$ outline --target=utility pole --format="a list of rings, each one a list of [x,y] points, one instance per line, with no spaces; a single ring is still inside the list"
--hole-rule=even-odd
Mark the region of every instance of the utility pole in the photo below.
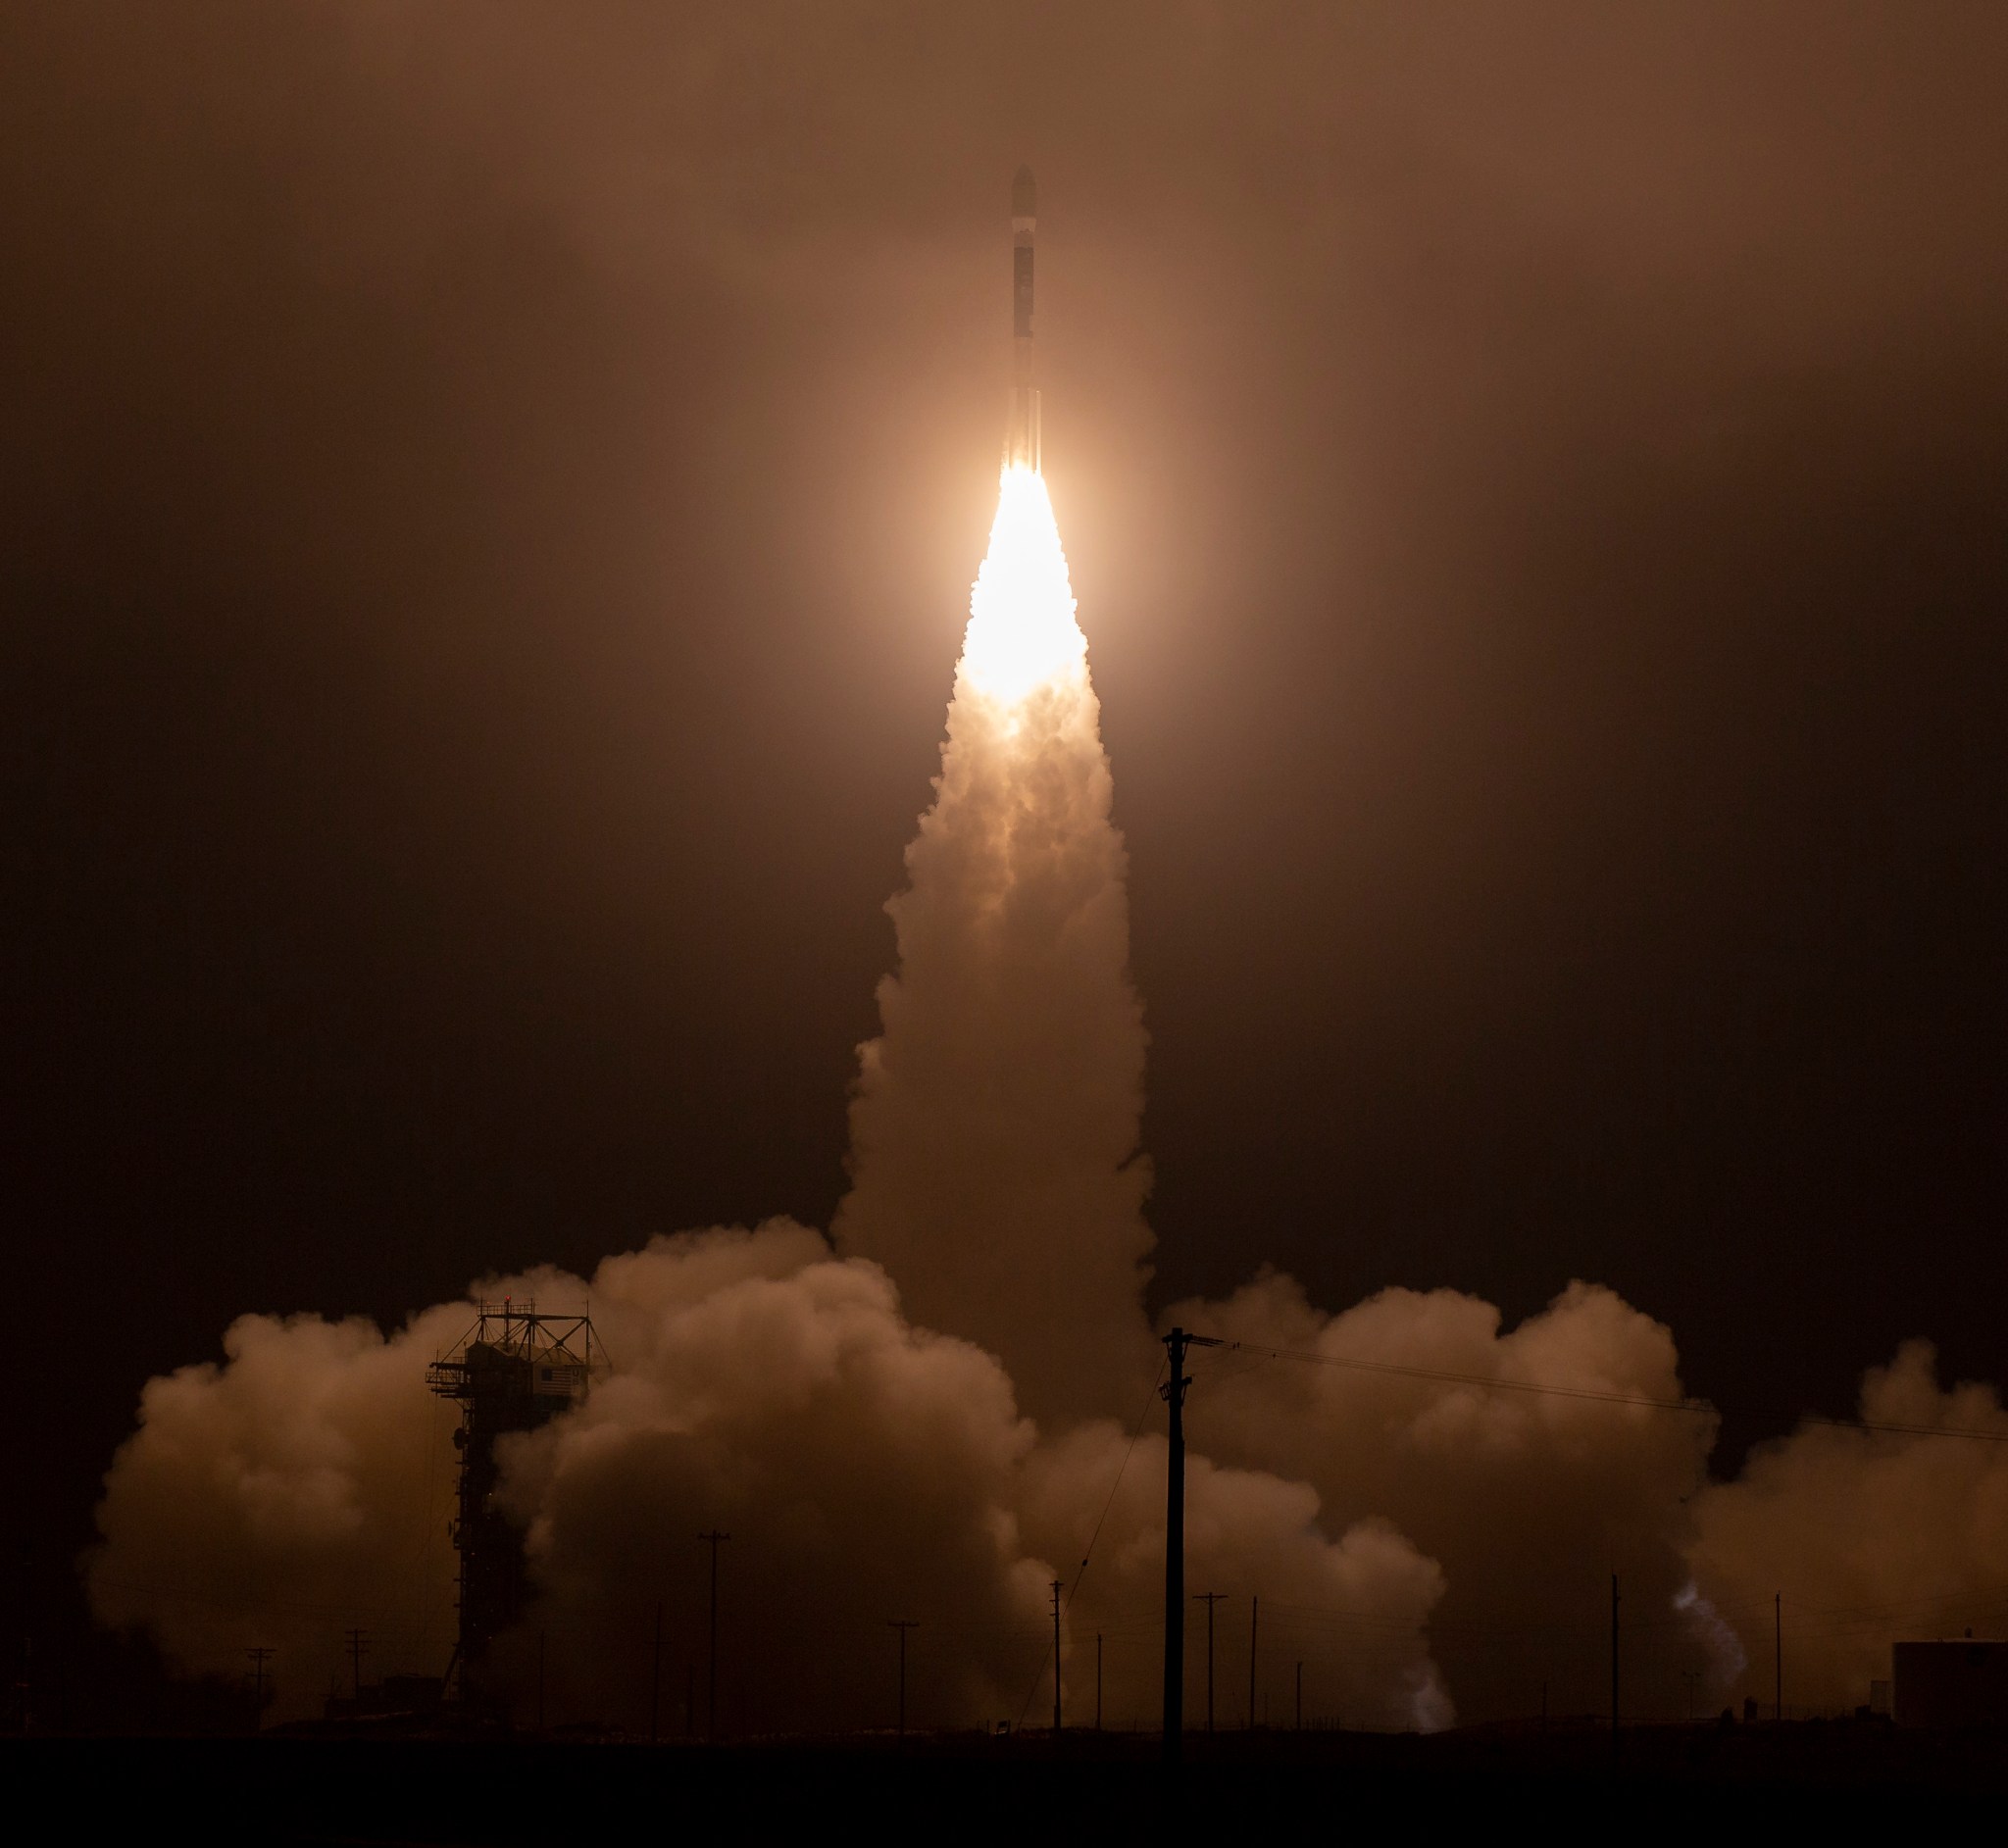
[[[1251,1603],[1251,1632],[1249,1666],[1249,1683],[1247,1728],[1252,1730],[1256,1723],[1257,1651],[1259,1635],[1259,1594],[1254,1594]]]
[[[1103,1633],[1098,1631],[1096,1635],[1095,1730],[1100,1732],[1103,1723]]]
[[[1053,1729],[1056,1740],[1062,1729],[1061,1625],[1062,1610],[1060,1596],[1064,1583],[1056,1577],[1050,1584],[1053,1623]]]
[[[1774,1604],[1775,1629],[1775,1723],[1782,1723],[1782,1593],[1775,1593]]]
[[[898,1632],[898,1684],[897,1736],[903,1740],[906,1732],[906,1644],[908,1631],[919,1626],[918,1621],[902,1620],[889,1620],[887,1624]]]
[[[714,1529],[699,1533],[697,1537],[710,1545],[710,1590],[707,1738],[715,1744],[717,1736],[718,1604],[718,1554],[720,1544],[731,1537],[729,1533]]]
[[[650,1717],[649,1738],[652,1746],[659,1744],[660,1681],[662,1635],[662,1603],[659,1599],[655,1602],[651,1666]]]
[[[1303,1664],[1299,1659],[1295,1665],[1295,1728],[1301,1731],[1303,1723],[1303,1706],[1302,1697]]]
[[[352,1663],[352,1699],[359,1707],[360,1701],[360,1661],[367,1648],[367,1631],[359,1627],[353,1627],[345,1631]]]
[[[22,1539],[18,1558],[16,1579],[17,1614],[19,1622],[19,1653],[13,1690],[19,1697],[18,1730],[25,1736],[30,1729],[30,1699],[33,1628],[30,1615],[33,1594],[29,1548],[26,1539]]]
[[[1219,1602],[1226,1600],[1229,1594],[1209,1592],[1194,1595],[1193,1602],[1204,1602],[1208,1608],[1207,1628],[1207,1730],[1210,1735],[1215,1729],[1215,1608]]]
[[[1186,1389],[1193,1381],[1182,1372],[1187,1351],[1192,1345],[1220,1345],[1217,1341],[1175,1326],[1164,1338],[1169,1360],[1169,1376],[1161,1391],[1169,1411],[1165,1579],[1162,1755],[1167,1768],[1176,1768],[1180,1762],[1182,1724],[1184,1593],[1184,1504],[1185,1459],[1182,1414]]]
[[[1618,1748],[1620,1714],[1620,1680],[1619,1624],[1620,1595],[1618,1574],[1614,1572],[1611,1576],[1610,1632],[1611,1719],[1611,1738],[1614,1757]]]
[[[265,1680],[265,1664],[276,1652],[271,1646],[255,1646],[244,1651],[253,1664],[254,1679],[254,1731],[262,1729],[263,1691]]]

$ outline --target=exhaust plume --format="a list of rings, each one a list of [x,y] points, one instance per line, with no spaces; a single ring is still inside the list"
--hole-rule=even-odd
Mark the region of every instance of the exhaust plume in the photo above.
[[[537,1602],[490,1668],[526,1677],[534,1633],[553,1713],[660,1711],[654,1613],[671,1662],[691,1671],[706,1622],[693,1536],[724,1525],[730,1646],[719,1697],[729,1727],[854,1725],[883,1700],[878,1625],[893,1612],[919,1617],[914,1711],[937,1723],[1013,1718],[1047,1655],[1049,1582],[1097,1535],[1090,1573],[1074,1570],[1060,1672],[1080,1702],[1084,1625],[1118,1632],[1107,1694],[1133,1719],[1155,1710],[1164,1442],[1134,1447],[1098,1410],[1133,1407],[1154,1364],[1141,1305],[1148,1167],[1136,1150],[1145,1038],[1129,970],[1125,860],[1066,564],[1043,479],[1007,470],[958,672],[936,798],[907,858],[911,887],[892,902],[901,964],[879,990],[883,1034],[863,1049],[837,1259],[815,1232],[787,1223],[679,1236],[603,1263],[588,1283],[553,1271],[486,1282],[477,1294],[590,1304],[617,1372],[571,1415],[499,1443],[500,1498],[522,1526]],[[229,1331],[226,1362],[154,1382],[108,1480],[90,1590],[107,1622],[143,1622],[186,1665],[228,1669],[255,1633],[314,1668],[283,1685],[294,1712],[334,1667],[337,1630],[394,1584],[423,1589],[437,1625],[380,1642],[443,1658],[454,1562],[446,1538],[444,1419],[426,1416],[425,1365],[462,1332],[472,1308],[435,1308],[387,1340],[365,1324],[248,1317]],[[1451,1710],[1423,1634],[1443,1574],[1386,1523],[1369,1517],[1329,1538],[1312,1486],[1193,1459],[1189,1533],[1193,1569],[1227,1585],[1265,1585],[1280,1627],[1313,1623],[1295,1644],[1327,1708],[1375,1724],[1445,1723]],[[1018,1407],[1018,1389],[1049,1420],[1088,1421],[1046,1442]],[[276,1632],[273,1602],[283,1585],[292,1617]],[[907,1320],[892,1275],[929,1325]]]
[[[1126,1410],[1153,1366],[1140,1303],[1152,1236],[1141,1213],[1151,1174],[1139,1146],[1146,1035],[1128,965],[1127,854],[1110,817],[1112,782],[1063,551],[1043,476],[1007,469],[958,669],[934,800],[906,855],[909,888],[891,901],[899,965],[878,986],[881,1033],[864,1046],[850,1115],[852,1185],[832,1227],[838,1249],[876,1259],[893,1274],[918,1320],[976,1340],[1005,1361],[1028,1410],[1042,1419]]]
[[[1067,565],[1043,478],[1010,468],[973,599],[934,792],[890,906],[898,946],[851,1102],[850,1185],[832,1238],[787,1221],[682,1234],[602,1262],[589,1280],[553,1271],[482,1282],[474,1294],[590,1307],[616,1371],[575,1410],[498,1443],[499,1501],[520,1525],[534,1597],[490,1665],[499,1684],[543,1678],[550,1717],[672,1730],[709,1725],[684,1691],[708,1683],[708,1571],[696,1535],[724,1528],[718,1717],[725,1731],[891,1723],[889,1619],[914,1619],[909,1708],[921,1726],[1017,1720],[1051,1686],[1051,1581],[1065,1581],[1059,1671],[1071,1714],[1091,1700],[1099,1636],[1108,1719],[1151,1721],[1159,1683],[1165,1443],[1140,1424],[1157,1360],[1143,1309],[1150,1170],[1138,1147],[1146,1032],[1129,971],[1126,861]],[[1814,1425],[1757,1452],[1738,1482],[1707,1482],[1714,1416],[1684,1403],[1672,1333],[1608,1290],[1577,1281],[1517,1328],[1470,1295],[1389,1289],[1334,1317],[1269,1269],[1222,1302],[1177,1304],[1167,1316],[1242,1346],[1202,1350],[1189,1411],[1188,1583],[1228,1595],[1218,1638],[1223,1719],[1281,1718],[1304,1663],[1307,1716],[1383,1727],[1604,1708],[1608,1574],[1625,1585],[1627,1711],[1675,1718],[1696,1674],[1711,1703],[1733,1695],[1780,1588],[1794,1608],[1793,1701],[1853,1705],[1899,1633],[1999,1619],[1985,1592],[2008,1538],[2008,1449]],[[368,1628],[371,1670],[443,1668],[453,1636],[451,1416],[425,1375],[476,1313],[461,1301],[427,1310],[387,1337],[366,1322],[250,1315],[227,1329],[224,1359],[152,1380],[107,1476],[87,1588],[102,1621],[145,1627],[186,1668],[232,1673],[252,1645],[276,1646],[280,1712],[305,1715],[345,1663],[342,1631]],[[1989,1388],[1938,1389],[1929,1347],[1912,1343],[1864,1383],[1868,1421],[2008,1431]],[[1266,1638],[1247,1707],[1251,1604],[1260,1596]],[[1187,1713],[1197,1714],[1204,1654],[1192,1648]]]

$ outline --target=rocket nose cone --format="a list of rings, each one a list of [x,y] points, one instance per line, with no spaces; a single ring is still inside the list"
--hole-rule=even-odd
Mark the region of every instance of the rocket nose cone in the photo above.
[[[1036,189],[1032,174],[1029,166],[1021,166],[1014,178],[1012,192],[1012,216],[1017,217],[1034,217],[1036,209]]]

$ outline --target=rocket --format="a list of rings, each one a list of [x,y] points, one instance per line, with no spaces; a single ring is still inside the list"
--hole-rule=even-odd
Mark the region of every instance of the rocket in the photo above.
[[[1029,168],[1022,165],[1014,178],[1012,192],[1013,267],[1013,370],[1004,451],[1005,468],[1022,467],[1037,473],[1040,468],[1040,403],[1035,381],[1032,337],[1034,239],[1037,190]]]

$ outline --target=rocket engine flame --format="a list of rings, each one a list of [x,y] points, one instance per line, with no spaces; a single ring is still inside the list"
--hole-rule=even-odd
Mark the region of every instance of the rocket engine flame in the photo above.
[[[1086,640],[1076,619],[1077,606],[1047,486],[1040,472],[1014,464],[1005,468],[986,556],[973,586],[961,672],[971,691],[1004,708],[1018,706],[1043,686],[1076,687],[1085,682]]]

